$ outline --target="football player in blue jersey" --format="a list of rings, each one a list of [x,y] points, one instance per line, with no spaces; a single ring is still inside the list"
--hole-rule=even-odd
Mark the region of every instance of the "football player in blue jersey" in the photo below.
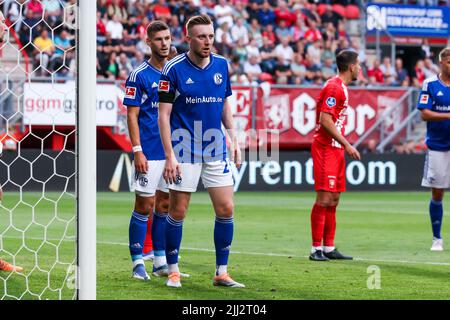
[[[127,119],[130,138],[133,147],[134,161],[132,176],[132,184],[135,191],[135,203],[129,227],[129,248],[133,265],[132,277],[146,281],[150,279],[145,269],[143,251],[145,237],[153,239],[153,254],[149,253],[147,257],[154,254],[153,275],[158,276],[167,276],[167,266],[165,254],[165,224],[169,201],[169,196],[167,185],[162,176],[164,168],[165,159],[164,150],[161,142],[157,120],[158,116],[158,84],[162,70],[169,56],[171,48],[171,36],[169,27],[163,21],[153,21],[147,28],[147,45],[151,48],[152,54],[149,61],[145,61],[130,74],[126,82],[126,90],[123,102],[127,107]],[[153,217],[148,216],[153,210]]]
[[[240,166],[241,156],[234,129],[231,107],[227,98],[232,95],[228,69],[227,59],[213,53],[214,31],[212,22],[207,15],[199,15],[189,19],[186,26],[189,51],[168,62],[164,67],[159,84],[159,125],[166,158],[164,177],[169,184],[170,196],[169,212],[166,224],[166,254],[169,271],[168,287],[181,287],[180,276],[178,265],[178,254],[181,242],[183,221],[187,211],[191,194],[196,191],[200,177],[211,198],[215,214],[214,240],[216,252],[216,269],[212,284],[230,287],[244,287],[244,285],[233,280],[227,272],[228,259],[233,236],[233,215],[234,211],[233,192],[233,179],[229,161],[234,161],[236,166]],[[231,150],[229,160],[227,156],[227,149],[222,124],[231,136]]]
[[[431,187],[432,195],[429,206],[429,210],[433,235],[431,251],[443,251],[443,241],[441,237],[441,228],[443,216],[443,205],[444,189],[450,188],[450,46],[440,51],[439,58],[441,71],[439,75],[434,76],[424,81],[422,90],[419,97],[418,108],[421,112],[422,119],[427,122],[427,133],[426,142],[428,149],[424,169],[424,174],[422,182],[422,186]]]

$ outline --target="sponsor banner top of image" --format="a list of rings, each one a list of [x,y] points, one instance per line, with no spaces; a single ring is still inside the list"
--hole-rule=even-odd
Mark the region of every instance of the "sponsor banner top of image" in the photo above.
[[[24,84],[24,97],[23,101],[24,105],[24,124],[29,125],[66,125],[70,126],[75,125],[76,99],[76,86],[74,81],[69,81],[64,83],[50,83],[32,82]],[[116,126],[117,122],[118,103],[120,89],[112,84],[97,85],[97,106],[96,120],[98,126]]]
[[[366,27],[368,34],[373,34],[378,30],[387,30],[391,35],[398,36],[438,37],[450,37],[450,31],[449,27],[450,19],[450,7],[444,6],[429,6],[407,5],[401,5],[378,3],[368,3],[366,9]]]
[[[264,93],[260,90],[256,111],[256,129],[275,130],[279,133],[280,148],[290,148],[307,147],[312,143],[316,125],[316,101],[321,89],[313,88],[291,87],[287,88],[279,87],[272,87],[269,92]],[[380,115],[398,105],[398,101],[405,93],[405,89],[391,90],[372,90],[353,88],[349,87],[349,107],[344,111],[348,114],[345,124],[345,136],[352,143],[356,142],[377,120]],[[384,133],[388,133],[396,129],[401,122],[407,115],[407,104],[403,103],[402,107],[392,112],[386,117],[384,125]],[[368,139],[379,140],[379,130],[370,135]],[[403,135],[402,131],[396,139],[401,139]]]

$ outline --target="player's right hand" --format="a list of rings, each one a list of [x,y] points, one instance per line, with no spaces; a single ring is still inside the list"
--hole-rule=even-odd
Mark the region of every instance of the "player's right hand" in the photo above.
[[[357,151],[358,150],[351,145],[349,143],[345,148],[345,150],[350,157],[355,160],[361,160],[361,158],[360,153]]]
[[[239,146],[236,142],[236,144],[232,144],[230,152],[230,161],[235,163],[236,167],[239,169],[242,163],[241,156],[241,151]]]
[[[165,164],[163,175],[164,180],[169,184],[174,184],[178,182],[181,176],[181,170],[180,166],[178,162],[175,158],[168,158],[170,159],[166,159]]]
[[[134,160],[135,168],[136,172],[143,173],[147,173],[148,169],[148,162],[143,152],[141,151],[139,151],[134,154]]]

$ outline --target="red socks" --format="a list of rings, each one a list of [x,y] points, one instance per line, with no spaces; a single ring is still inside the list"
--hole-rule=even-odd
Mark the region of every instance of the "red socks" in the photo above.
[[[334,247],[334,243],[336,227],[336,206],[331,206],[327,208],[326,213],[325,223],[324,238],[324,246],[330,247]]]
[[[315,203],[312,210],[311,215],[312,244],[313,247],[318,247],[322,246],[322,239],[324,246],[333,247],[334,243],[336,227],[336,206],[327,207],[323,207]]]
[[[315,203],[312,210],[311,215],[311,223],[312,239],[313,241],[312,246],[314,247],[318,247],[322,245],[322,241],[324,234],[324,229],[326,217],[327,208],[319,205]]]
[[[143,254],[146,254],[153,250],[152,233],[151,234],[152,226],[152,217],[149,217],[148,221],[147,222],[147,230],[146,237],[144,243]]]

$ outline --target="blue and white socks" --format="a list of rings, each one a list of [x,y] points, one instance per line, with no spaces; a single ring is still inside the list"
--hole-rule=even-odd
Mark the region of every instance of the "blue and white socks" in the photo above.
[[[179,221],[173,219],[168,213],[166,220],[165,237],[166,243],[166,247],[165,252],[168,266],[169,270],[169,273],[175,272],[179,273],[178,266],[178,256],[182,238],[183,220]]]
[[[219,275],[223,273],[227,273],[227,269],[229,254],[233,237],[234,227],[234,222],[233,217],[229,218],[220,218],[216,216],[215,222],[214,233],[214,239],[216,254],[216,275]]]
[[[214,229],[214,241],[216,252],[216,276],[227,272],[227,268],[230,249],[233,238],[234,228],[234,221],[233,217],[227,218],[222,218],[216,217]],[[178,257],[182,236],[183,220],[178,221],[167,215],[165,233],[166,247],[165,252],[169,269],[169,273],[175,272],[179,273],[178,262]],[[155,252],[155,259],[156,257],[156,250]]]
[[[431,198],[429,208],[431,224],[433,233],[433,237],[436,239],[441,239],[441,229],[443,217],[443,208],[442,201],[436,201],[432,199]]]
[[[162,213],[154,211],[153,214],[152,232],[154,253],[154,268],[158,268],[167,264],[165,248],[166,248],[166,237],[165,233],[166,225],[167,213]]]
[[[133,263],[133,267],[139,264],[144,264],[142,256],[143,247],[146,235],[148,216],[140,214],[135,211],[133,211],[130,221],[129,228],[129,247],[131,258]]]

